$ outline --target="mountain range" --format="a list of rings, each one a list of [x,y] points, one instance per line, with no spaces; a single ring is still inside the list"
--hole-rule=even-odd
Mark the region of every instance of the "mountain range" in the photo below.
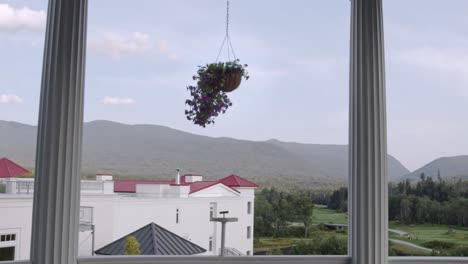
[[[176,168],[180,168],[182,172],[202,174],[208,178],[218,178],[231,174],[236,174],[266,185],[300,186],[304,184],[318,186],[344,184],[347,178],[348,151],[345,145],[308,144],[284,142],[274,139],[266,141],[252,141],[227,138],[216,138],[197,135],[158,125],[129,125],[108,121],[93,121],[84,124],[83,153],[82,172],[91,175],[97,173],[112,173],[118,177],[167,179],[174,176]],[[34,164],[37,127],[9,121],[0,121],[0,157],[7,157],[26,167],[32,168]],[[389,155],[389,179],[398,179],[411,173],[397,159]],[[450,166],[442,170],[449,170]],[[458,171],[463,174],[464,170]]]
[[[442,157],[435,160],[427,164],[411,173],[404,176],[403,179],[407,178],[411,180],[418,180],[423,172],[426,177],[433,177],[434,179],[440,176],[445,179],[458,179],[462,178],[464,179],[468,179],[468,155],[463,155],[459,156],[447,157]]]

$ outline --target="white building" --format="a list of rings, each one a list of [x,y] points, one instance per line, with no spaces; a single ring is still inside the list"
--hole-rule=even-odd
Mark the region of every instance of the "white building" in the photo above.
[[[99,249],[123,237],[148,224],[153,223],[193,243],[206,250],[202,255],[220,255],[221,239],[221,224],[209,221],[211,216],[216,217],[222,211],[229,211],[226,217],[237,217],[239,222],[227,223],[226,240],[226,253],[230,255],[253,255],[253,227],[254,193],[257,185],[233,174],[218,181],[203,181],[202,175],[184,175],[172,181],[149,181],[131,180],[113,181],[111,175],[97,175],[96,181],[81,181],[81,198],[79,248],[79,256],[91,255],[93,251],[93,236],[90,226],[94,226],[94,251]],[[4,193],[0,193],[0,247],[4,255],[13,255],[15,260],[29,259],[31,242],[32,210],[32,197],[34,181],[30,179],[11,178],[2,180]]]

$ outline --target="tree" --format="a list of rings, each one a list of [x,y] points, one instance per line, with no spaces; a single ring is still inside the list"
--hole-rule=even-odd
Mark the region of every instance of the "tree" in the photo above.
[[[395,186],[391,186],[389,201],[389,220],[399,220],[404,224],[420,224],[425,223],[436,224],[455,225],[468,227],[468,181],[462,179],[446,181],[438,175],[437,181],[434,181],[431,176],[421,175],[419,182],[411,184],[408,179]]]
[[[128,236],[126,239],[124,246],[124,255],[139,255],[141,254],[140,249],[140,244],[137,240],[135,236]]]
[[[348,191],[346,187],[342,187],[339,189],[334,191],[331,196],[330,199],[328,206],[329,209],[334,209],[338,212],[347,212],[347,205]]]
[[[273,209],[271,205],[263,195],[258,195],[255,197],[254,226],[255,224],[254,233],[256,237],[263,236],[269,236],[273,234],[273,230],[272,228],[274,220],[273,215]]]
[[[287,199],[286,194],[281,192],[279,196],[275,197],[279,199],[273,200],[271,204],[273,209],[273,216],[274,220],[273,224],[275,229],[275,235],[278,236],[284,233],[288,223],[294,220],[294,209],[291,202]]]
[[[406,224],[410,223],[411,206],[411,202],[408,196],[403,196],[401,200],[400,201],[400,210],[399,219],[402,223]]]
[[[308,233],[310,226],[312,223],[312,217],[313,213],[314,205],[311,199],[305,196],[299,196],[295,198],[294,205],[295,212],[298,219],[300,221],[304,224],[304,237],[306,238],[308,237]]]

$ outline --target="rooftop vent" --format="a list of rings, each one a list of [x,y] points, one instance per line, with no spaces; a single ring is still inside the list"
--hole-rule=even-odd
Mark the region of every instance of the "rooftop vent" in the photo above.
[[[175,183],[178,185],[180,184],[180,170],[178,167],[176,170],[176,173],[177,171]]]

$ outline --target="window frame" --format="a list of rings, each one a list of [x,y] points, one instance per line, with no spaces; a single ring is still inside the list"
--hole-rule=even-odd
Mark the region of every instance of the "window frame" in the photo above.
[[[209,219],[209,221],[216,216],[215,213],[215,203],[210,203]]]
[[[6,246],[0,247],[0,249],[11,249],[14,251],[12,252],[13,254],[12,253],[13,257],[14,260],[17,256],[17,248],[14,244],[13,246]],[[10,261],[0,261],[0,263],[8,262],[12,262]]]
[[[219,264],[219,263],[226,264],[267,264],[271,263],[276,264],[347,264],[351,263],[351,257],[347,256],[248,256],[228,257],[208,256],[210,257],[200,256],[196,257],[190,256],[181,257],[181,256],[156,257],[140,256],[103,256],[101,257],[86,257],[78,258],[78,264],[128,264],[132,263],[139,264],[152,264],[156,263],[161,264],[198,264],[202,263]],[[468,263],[467,259],[463,257],[389,257],[388,263],[393,264],[438,264],[442,263],[447,264],[464,264]],[[23,262],[26,264],[31,264],[28,262]]]
[[[87,0],[49,0],[41,95],[41,104],[38,130],[42,129],[36,144],[41,147],[37,154],[45,154],[37,161],[42,170],[34,193],[34,206],[38,203],[44,207],[44,213],[33,207],[33,236],[42,237],[38,229],[46,224],[47,217],[43,217],[47,212],[62,217],[58,206],[47,208],[47,201],[36,199],[40,194],[40,190],[49,188],[44,184],[53,180],[56,175],[48,176],[47,172],[61,167],[66,173],[60,176],[69,181],[78,173],[81,150],[84,78],[86,35]],[[70,263],[76,261],[81,264],[147,264],[152,263],[183,264],[217,263],[230,264],[250,263],[261,264],[265,263],[284,264],[288,263],[342,264],[346,263],[361,264],[372,263],[374,254],[381,254],[385,245],[372,244],[357,251],[354,243],[366,237],[380,238],[378,242],[384,241],[387,230],[379,237],[380,228],[372,230],[361,225],[354,225],[349,221],[349,246],[356,255],[350,254],[343,256],[258,256],[254,257],[242,256],[238,257],[186,256],[163,257],[145,256],[115,256],[83,257],[71,256],[70,252],[77,252],[65,236],[55,243],[65,242],[70,244],[60,247],[66,251],[57,252],[57,247],[47,249],[47,254],[39,250],[47,248],[31,243],[31,255],[39,258],[32,261],[16,261],[3,263],[33,263],[44,264],[49,253],[55,257],[66,255]],[[367,89],[382,92],[385,99],[384,80],[380,75],[385,74],[383,53],[382,0],[351,0],[351,26],[352,30],[350,75],[358,80],[350,79],[350,89]],[[458,264],[468,264],[468,257],[388,257],[384,256],[382,262],[405,264],[441,263]],[[366,136],[386,146],[386,132],[385,119],[385,105],[377,105],[378,109],[383,111],[383,117],[374,117],[379,128],[383,130],[383,135],[374,132]],[[63,227],[69,227],[64,230],[72,235],[71,225],[67,225],[63,222],[79,216],[79,207],[73,208],[72,215],[58,219],[57,224]],[[59,105],[65,107],[72,101],[75,109],[68,108],[65,116],[53,116],[49,107]],[[358,156],[359,166],[385,166],[373,160],[367,161],[362,159],[362,153],[350,150],[351,158]],[[350,196],[348,208],[350,215],[357,214],[366,204],[362,201],[357,202]],[[370,154],[375,151],[374,156],[386,156],[386,148],[377,150],[372,144],[360,141]],[[371,217],[369,224],[374,227],[377,225],[385,227],[389,220],[379,217]],[[351,139],[362,137],[364,133],[360,127],[356,136],[350,127],[350,146],[353,146]],[[71,149],[59,161],[55,160],[57,153],[61,153],[67,146]],[[79,191],[63,201],[76,203],[79,196]],[[66,97],[52,92],[60,89],[65,93],[73,93],[77,98],[70,96]],[[79,190],[79,179],[70,183],[72,191]],[[373,44],[370,52],[360,48],[365,44]],[[56,138],[46,137],[48,131],[58,132]],[[386,183],[386,173],[382,172],[377,178]],[[385,201],[385,194],[377,193],[374,197]],[[363,125],[350,117],[350,125]],[[349,192],[356,192],[355,185],[349,183]],[[62,142],[62,146],[56,145],[48,149],[49,142],[57,143]],[[51,158],[51,164],[41,164],[41,160]],[[56,82],[67,79],[69,84],[60,85]],[[356,180],[355,172],[350,172],[350,180]],[[60,122],[72,118],[68,126]],[[353,113],[363,121],[362,113]],[[53,185],[63,191],[62,185]],[[349,100],[356,100],[353,93]],[[367,24],[362,22],[370,21],[375,23]],[[375,98],[368,101],[375,104]],[[388,210],[388,203],[382,205]],[[77,231],[71,238],[76,239]],[[48,239],[56,237],[49,234]],[[61,260],[57,257],[53,263]],[[368,78],[372,83],[365,83]],[[366,97],[359,94],[359,99]],[[49,232],[57,232],[51,228]],[[359,107],[351,104],[350,111],[352,107]]]
[[[0,234],[0,248],[13,248],[13,255],[14,259],[18,258],[19,252],[19,241],[17,241],[18,235],[17,237],[18,232],[4,231]],[[15,261],[0,261],[0,263],[13,262]]]

